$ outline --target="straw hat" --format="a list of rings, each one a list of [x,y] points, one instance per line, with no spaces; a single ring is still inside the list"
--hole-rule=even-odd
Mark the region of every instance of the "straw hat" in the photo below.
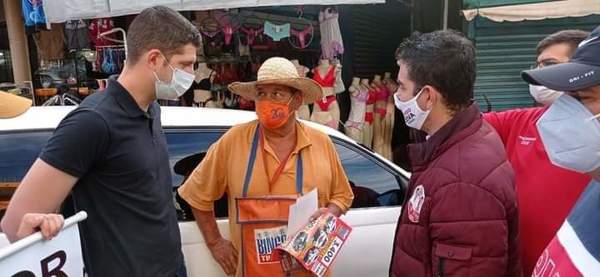
[[[32,102],[30,99],[2,91],[0,91],[0,119],[3,119],[15,117],[23,113],[31,106]]]
[[[228,86],[230,91],[247,99],[254,100],[256,99],[257,91],[256,85],[274,84],[287,86],[298,90],[302,92],[303,102],[307,104],[313,103],[323,97],[322,88],[318,83],[311,79],[299,76],[296,68],[292,62],[284,58],[278,57],[274,57],[265,61],[258,70],[257,77],[257,81],[249,82],[235,82]]]

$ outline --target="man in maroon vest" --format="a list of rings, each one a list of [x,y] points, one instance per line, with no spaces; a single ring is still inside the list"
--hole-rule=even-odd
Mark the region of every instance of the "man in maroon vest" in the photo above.
[[[459,33],[452,31],[437,31],[425,34],[415,34],[403,42],[397,52],[397,58],[400,68],[398,76],[398,89],[395,95],[396,106],[403,113],[407,126],[425,131],[429,136],[425,142],[409,146],[412,174],[405,203],[399,221],[394,245],[390,271],[390,276],[521,276],[521,270],[518,246],[518,219],[516,194],[514,188],[514,173],[507,159],[503,145],[498,135],[488,123],[484,122],[478,107],[472,100],[475,77],[475,50],[473,44]]]

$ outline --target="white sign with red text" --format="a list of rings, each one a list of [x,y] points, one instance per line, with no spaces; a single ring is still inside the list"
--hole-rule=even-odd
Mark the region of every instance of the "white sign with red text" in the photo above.
[[[79,213],[65,220],[64,226],[57,236],[50,240],[44,240],[40,232],[35,233],[3,248],[0,249],[0,270],[2,276],[17,277],[65,277],[84,276],[84,266],[79,231],[77,223],[86,219],[87,215],[84,211]]]

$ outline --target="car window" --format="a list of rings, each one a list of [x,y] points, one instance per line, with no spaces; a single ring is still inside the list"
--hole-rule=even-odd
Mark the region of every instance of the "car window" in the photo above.
[[[378,161],[375,157],[370,155],[368,152],[357,146],[344,142],[340,140],[334,139],[334,143],[346,174],[351,184],[355,197],[352,207],[359,208],[385,206],[396,206],[401,204],[402,198],[402,191],[404,179],[400,176],[396,175],[392,169]]]
[[[42,149],[51,135],[51,132],[19,132],[17,133],[0,133],[0,209],[4,209],[15,188],[21,181],[27,172],[39,155]]]
[[[20,182],[28,170],[39,155],[41,150],[46,143],[52,132],[23,132],[21,133],[0,133],[0,182]]]
[[[224,134],[225,130],[183,130],[165,129],[166,138],[168,145],[169,159],[172,176],[172,185],[176,187],[180,186],[184,180],[185,175],[190,173],[201,160],[198,159],[186,164],[189,169],[185,169],[186,174],[180,174],[184,172],[175,172],[175,168],[176,164],[184,159],[196,154],[205,153],[211,145],[215,142]]]

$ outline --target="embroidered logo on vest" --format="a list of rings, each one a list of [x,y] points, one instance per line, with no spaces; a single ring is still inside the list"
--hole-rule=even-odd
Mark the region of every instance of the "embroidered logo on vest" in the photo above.
[[[423,185],[418,185],[420,186],[417,186],[408,202],[408,217],[410,221],[414,223],[418,223],[419,221],[420,214],[425,198],[425,191]]]

